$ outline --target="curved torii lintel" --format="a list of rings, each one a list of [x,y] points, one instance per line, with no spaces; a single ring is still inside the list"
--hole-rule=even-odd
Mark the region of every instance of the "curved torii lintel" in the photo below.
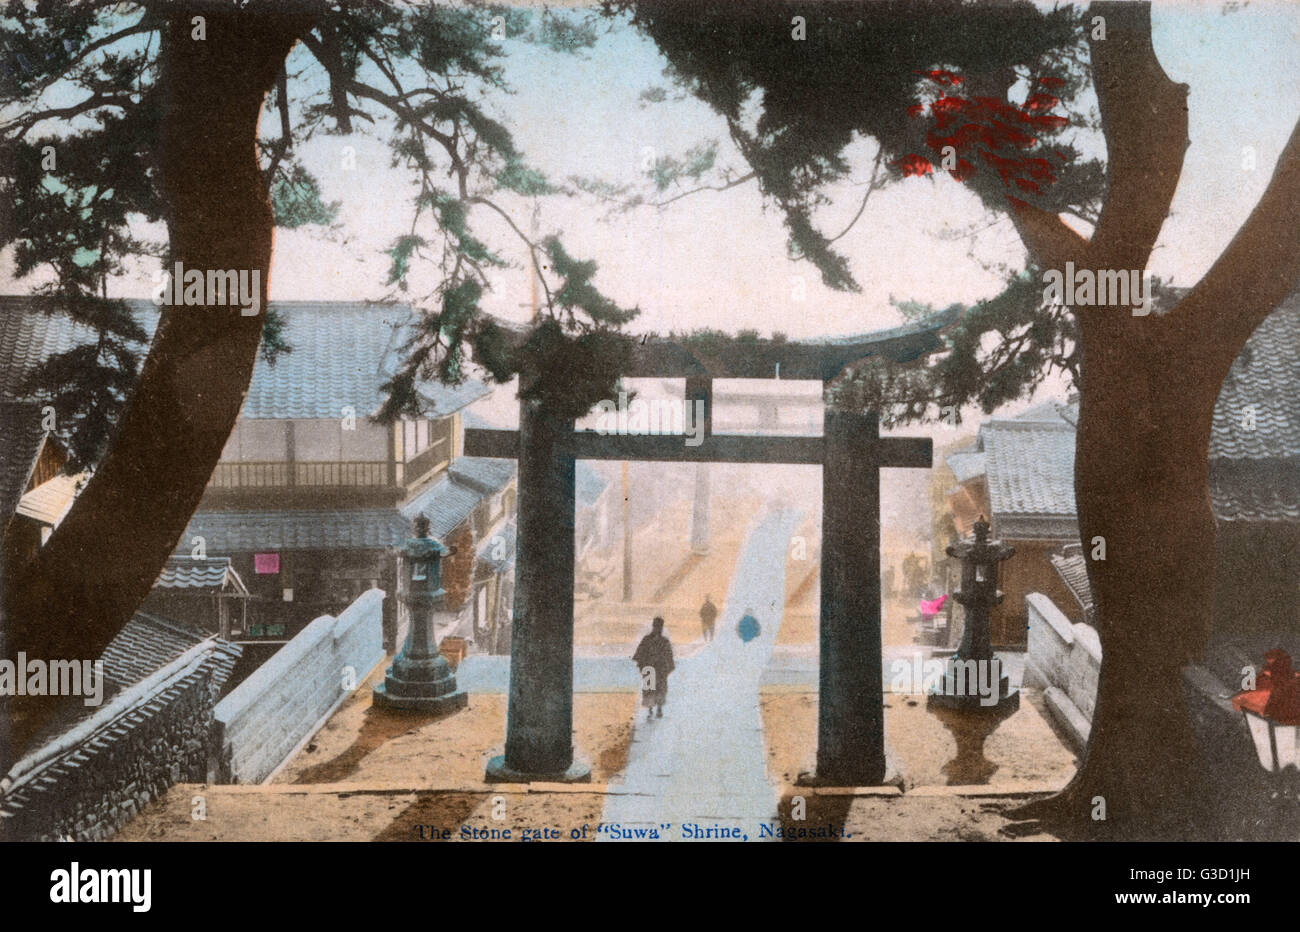
[[[631,365],[624,374],[630,377],[700,377],[717,379],[768,378],[827,381],[834,379],[846,367],[873,356],[880,356],[896,362],[911,361],[943,347],[939,334],[956,320],[959,312],[952,310],[917,322],[865,334],[778,342],[767,340],[728,343],[716,353],[710,354],[679,340],[650,335],[634,348]]]

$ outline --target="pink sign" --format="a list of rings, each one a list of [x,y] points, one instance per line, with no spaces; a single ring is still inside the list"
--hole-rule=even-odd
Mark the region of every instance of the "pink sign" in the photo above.
[[[254,555],[254,569],[256,574],[278,574],[280,567],[280,557],[278,553],[259,553]]]

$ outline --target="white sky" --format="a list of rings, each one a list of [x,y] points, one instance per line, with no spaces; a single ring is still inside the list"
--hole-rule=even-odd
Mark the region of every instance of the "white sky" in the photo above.
[[[602,223],[603,208],[589,200],[554,198],[542,201],[541,230],[561,230],[570,254],[599,261],[598,286],[621,303],[643,308],[632,329],[751,328],[798,337],[868,331],[899,323],[888,298],[968,302],[997,293],[1002,280],[968,256],[970,240],[942,241],[935,234],[978,224],[985,214],[960,184],[942,177],[934,181],[913,179],[876,193],[858,225],[837,244],[849,256],[863,292],[847,295],[826,290],[812,267],[788,260],[780,215],[764,207],[754,185],[687,198],[662,211],[648,208]],[[1153,42],[1170,77],[1190,84],[1190,143],[1177,196],[1151,264],[1151,272],[1189,286],[1205,271],[1246,217],[1266,185],[1279,152],[1300,113],[1300,4],[1256,1],[1227,16],[1217,3],[1157,3]],[[514,96],[494,98],[497,115],[507,121],[528,161],[557,180],[577,173],[615,182],[635,182],[647,147],[659,154],[679,154],[704,138],[721,140],[720,162],[745,170],[718,117],[694,98],[641,107],[637,97],[647,86],[662,85],[663,60],[652,44],[628,28],[616,28],[582,58],[509,41],[506,68]],[[391,166],[384,132],[377,136],[316,136],[298,153],[322,183],[325,200],[341,200],[341,230],[331,237],[318,230],[278,231],[270,281],[271,299],[381,299],[394,296],[384,283],[389,261],[382,251],[409,228],[411,176]],[[495,314],[518,318],[527,314],[528,286],[523,271],[499,274],[485,304]],[[1022,264],[1020,243],[1005,220],[977,240],[976,253],[986,263]],[[471,221],[492,244],[522,264],[523,249],[496,217],[479,207]],[[846,184],[835,204],[817,219],[824,230],[839,231],[856,209],[861,189]],[[152,267],[112,284],[115,294],[143,297],[151,292]],[[7,253],[0,264],[0,290],[30,291],[36,280],[12,281]],[[859,145],[855,180],[866,178],[872,146]],[[343,170],[343,147],[355,148],[357,170]],[[1256,167],[1243,168],[1245,146],[1254,148]],[[527,205],[516,199],[519,220],[527,221]],[[426,272],[416,271],[412,283],[433,281]],[[794,300],[799,276],[807,298]]]

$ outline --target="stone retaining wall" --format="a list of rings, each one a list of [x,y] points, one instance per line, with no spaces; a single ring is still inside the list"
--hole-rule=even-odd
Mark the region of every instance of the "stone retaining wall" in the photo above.
[[[78,721],[13,766],[0,799],[0,840],[96,841],[108,838],[144,806],[179,782],[200,782],[205,778],[212,749],[210,745],[215,701],[239,654],[238,647],[212,639],[195,646],[152,675],[115,696],[89,716]]]
[[[383,590],[373,589],[363,594],[337,617],[323,616],[313,621],[219,703],[215,710],[216,752],[209,779],[219,783],[263,783],[308,740],[338,706],[386,656],[383,644]]]
[[[1086,745],[1095,704],[1101,657],[1101,648],[1097,631],[1088,624],[1071,622],[1046,595],[1036,592],[1028,595],[1025,600],[1028,612],[1028,651],[1026,659],[1025,684],[1042,688],[1048,706],[1079,749]]]

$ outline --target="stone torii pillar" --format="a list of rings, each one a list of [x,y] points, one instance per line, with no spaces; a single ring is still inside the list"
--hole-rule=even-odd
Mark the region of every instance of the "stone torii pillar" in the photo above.
[[[878,415],[837,411],[827,406],[824,421],[822,546],[821,550],[820,641],[817,762],[815,775],[800,775],[802,784],[859,786],[883,784],[887,770],[884,735],[880,561],[880,499],[879,476],[881,467],[930,467],[933,446],[928,438],[879,438]]]
[[[700,462],[695,465],[694,487],[691,530],[691,551],[699,556],[709,552],[710,466],[708,462]],[[712,383],[710,379],[696,377],[686,379],[684,401],[694,407],[698,401],[703,403],[704,421],[700,428],[705,436],[712,435],[712,416],[713,412]]]
[[[573,699],[573,633],[575,549],[575,459],[565,443],[575,429],[573,420],[553,416],[536,401],[520,401],[517,495],[518,519],[515,606],[512,628],[509,697],[505,753],[490,760],[486,772],[487,782],[587,782],[591,768],[574,757],[572,741]]]
[[[696,463],[695,468],[693,504],[691,528],[691,550],[693,554],[702,555],[709,553],[710,466],[706,463]]]

